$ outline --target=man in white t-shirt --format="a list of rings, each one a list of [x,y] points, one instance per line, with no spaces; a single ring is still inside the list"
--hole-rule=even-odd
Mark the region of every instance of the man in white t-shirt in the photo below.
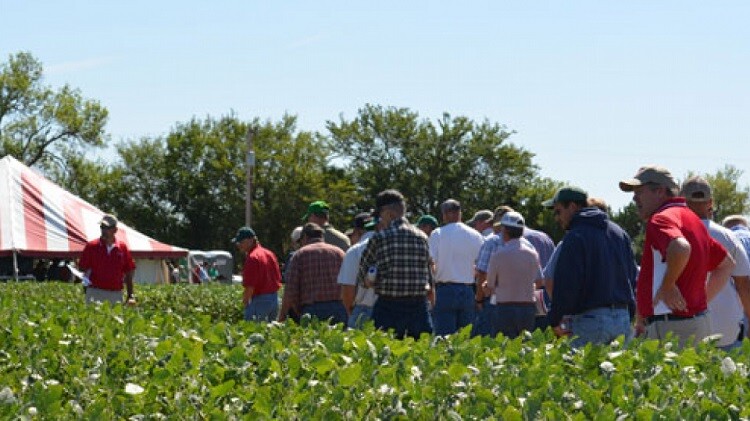
[[[347,251],[343,261],[336,281],[341,287],[342,301],[347,311],[348,316],[347,327],[352,328],[360,328],[368,321],[372,319],[372,312],[377,296],[373,288],[369,288],[362,284],[357,285],[357,276],[362,255],[379,222],[378,218],[374,218],[368,214],[360,214],[355,217],[354,226],[361,226],[364,232]]]
[[[474,284],[474,262],[484,241],[484,236],[461,221],[461,206],[459,202],[449,198],[441,206],[442,217],[444,225],[432,232],[429,238],[430,255],[435,265],[436,293],[436,299],[433,311],[433,322],[436,335],[445,335],[453,333],[473,322],[475,317]]]
[[[740,345],[740,339],[744,333],[743,319],[748,307],[743,308],[743,304],[750,304],[750,296],[741,297],[739,291],[746,295],[747,288],[736,288],[750,282],[750,262],[741,244],[732,231],[712,221],[713,203],[711,187],[705,179],[696,176],[686,180],[682,187],[681,195],[685,196],[687,205],[705,224],[711,237],[718,241],[734,259],[736,264],[729,280],[713,299],[709,296],[708,308],[711,315],[710,322],[711,335],[722,335],[717,344],[720,348],[728,350]]]

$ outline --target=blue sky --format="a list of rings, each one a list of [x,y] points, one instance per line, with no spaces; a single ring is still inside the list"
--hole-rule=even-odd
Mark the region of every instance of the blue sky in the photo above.
[[[55,87],[68,83],[110,109],[109,131],[114,141],[167,134],[175,123],[233,112],[241,118],[278,120],[284,113],[297,114],[300,130],[323,130],[326,120],[351,119],[365,103],[409,108],[434,121],[444,112],[500,123],[517,132],[510,141],[533,152],[542,175],[575,184],[608,201],[617,210],[632,198],[617,189],[618,180],[632,176],[640,165],[655,163],[668,167],[681,180],[688,171],[711,174],[729,164],[745,171],[741,183],[750,185],[748,141],[750,108],[750,2],[647,1],[427,2],[373,2],[133,1],[125,2],[0,0],[0,55],[4,62],[10,54],[25,49],[44,63],[47,83]]]

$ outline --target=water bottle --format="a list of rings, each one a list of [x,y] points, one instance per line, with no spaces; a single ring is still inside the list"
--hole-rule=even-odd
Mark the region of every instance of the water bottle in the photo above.
[[[377,267],[375,266],[370,266],[367,272],[365,285],[367,288],[371,288],[374,284],[377,276]]]

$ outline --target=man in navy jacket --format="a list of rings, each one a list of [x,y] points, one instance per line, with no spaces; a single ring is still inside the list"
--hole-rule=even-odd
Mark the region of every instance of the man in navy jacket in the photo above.
[[[631,239],[623,229],[609,219],[606,213],[595,207],[587,207],[587,193],[577,187],[565,187],[557,191],[553,198],[542,203],[549,208],[554,208],[555,219],[567,232],[560,245],[559,259],[555,268],[552,308],[548,315],[550,324],[558,335],[573,334],[573,346],[582,346],[589,342],[596,343],[609,343],[619,336],[624,336],[626,341],[632,338],[631,317],[635,309],[634,293],[637,270],[632,250]],[[567,326],[561,326],[564,316],[570,316]]]

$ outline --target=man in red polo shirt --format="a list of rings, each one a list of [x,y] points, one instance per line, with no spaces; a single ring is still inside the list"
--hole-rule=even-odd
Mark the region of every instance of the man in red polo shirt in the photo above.
[[[269,250],[261,246],[253,229],[249,227],[241,227],[233,240],[239,250],[246,255],[243,270],[243,304],[245,320],[259,320],[271,321],[277,318],[279,306],[277,293],[281,285],[281,277],[280,268],[275,254]]]
[[[720,243],[711,238],[702,222],[687,206],[684,198],[676,197],[678,186],[676,181],[666,168],[655,166],[646,166],[639,169],[634,178],[621,181],[619,185],[622,191],[634,193],[634,198],[640,218],[647,222],[641,267],[636,286],[637,313],[636,333],[644,333],[648,339],[664,339],[668,331],[679,338],[680,346],[684,346],[688,340],[699,341],[710,334],[710,322],[707,310],[707,289],[716,288],[716,284],[725,283],[735,263]],[[711,272],[710,280],[706,283],[708,272]]]
[[[86,290],[86,303],[107,301],[113,304],[122,303],[123,299],[122,291],[124,283],[127,290],[127,304],[131,305],[135,304],[133,297],[133,276],[135,268],[135,263],[126,244],[116,239],[117,225],[118,221],[114,216],[109,214],[104,216],[100,222],[101,237],[86,243],[79,262],[79,267],[85,274],[84,285],[88,284]]]

